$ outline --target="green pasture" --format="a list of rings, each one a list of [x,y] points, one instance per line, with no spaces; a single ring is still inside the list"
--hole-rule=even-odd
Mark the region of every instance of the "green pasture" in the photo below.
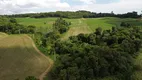
[[[100,18],[85,18],[75,19],[71,19],[63,18],[67,21],[72,23],[69,30],[68,31],[68,32],[62,35],[63,37],[63,39],[67,39],[70,36],[79,35],[77,34],[83,33],[87,34],[88,33],[94,32],[96,28],[100,27],[104,30],[111,29],[112,26],[116,27],[120,26],[121,21],[122,22],[126,22],[132,24],[134,26],[138,26],[142,25],[142,20],[138,19],[128,18],[123,18],[107,17],[104,17]],[[52,25],[55,21],[58,18],[16,18],[18,22],[19,23],[25,25],[35,25],[37,27],[37,31],[40,31],[46,33],[52,30]]]

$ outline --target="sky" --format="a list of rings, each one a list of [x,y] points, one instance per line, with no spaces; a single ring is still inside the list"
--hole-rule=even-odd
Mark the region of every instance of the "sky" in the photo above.
[[[125,13],[129,12],[136,11],[140,13],[141,13],[142,9],[142,0],[0,0],[0,14],[13,14],[30,13],[45,12],[64,11],[70,11],[85,10],[93,12],[99,12],[97,13],[101,12],[110,13],[112,11],[117,14],[120,13]]]

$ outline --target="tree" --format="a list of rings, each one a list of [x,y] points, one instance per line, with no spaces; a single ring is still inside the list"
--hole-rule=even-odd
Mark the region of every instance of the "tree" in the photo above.
[[[97,35],[101,35],[102,31],[102,28],[100,27],[99,26],[96,30],[95,34]]]
[[[29,25],[27,28],[27,32],[32,34],[35,33],[36,26],[32,25]]]
[[[53,29],[56,31],[59,31],[60,33],[61,34],[65,32],[69,29],[69,25],[71,25],[71,23],[69,22],[67,22],[61,18],[58,18],[53,25]]]
[[[11,17],[9,21],[12,23],[17,23],[16,19],[12,18]]]

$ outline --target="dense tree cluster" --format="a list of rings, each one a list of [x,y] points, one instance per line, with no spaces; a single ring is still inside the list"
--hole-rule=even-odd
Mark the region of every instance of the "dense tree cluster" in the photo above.
[[[16,19],[12,18],[0,17],[0,32],[6,32],[4,33],[14,34],[27,33],[34,33],[36,27],[31,25],[29,26],[24,26],[17,23]]]
[[[120,26],[127,27],[131,27],[131,25],[130,24],[125,22],[121,22]]]
[[[40,32],[36,32],[35,34],[35,38],[34,39],[36,43],[39,47],[41,51],[42,51],[46,54],[53,54],[54,52],[54,45],[56,41],[58,41],[62,33],[66,32],[69,28],[69,25],[71,25],[71,23],[66,21],[61,18],[58,18],[53,25],[53,31],[49,32],[45,34],[43,34]]]
[[[55,44],[55,50],[56,54],[59,54],[58,60],[55,64],[54,68],[51,72],[51,74],[52,80],[97,80],[100,78],[108,76],[115,76],[121,80],[131,80],[131,77],[130,77],[134,69],[134,66],[133,61],[134,57],[140,49],[142,41],[142,34],[139,28],[137,27],[128,27],[130,28],[122,27],[117,27],[119,28],[113,27],[112,30],[104,30],[103,32],[101,28],[96,29],[96,32],[89,34],[80,34],[77,36],[73,36],[69,38],[69,40],[62,42],[64,41],[57,41]]]
[[[71,18],[90,18],[105,17],[112,17],[127,18],[138,18],[141,16],[136,13],[138,12],[132,11],[134,12],[130,12],[123,14],[114,14],[113,11],[110,13],[98,13],[87,11],[80,10],[80,11],[73,12],[69,11],[59,11],[55,12],[41,13],[37,13],[23,14],[8,15],[5,16],[12,17],[26,17],[39,18],[52,17],[56,17]]]
[[[59,31],[60,34],[61,32],[61,34],[65,32],[69,29],[69,25],[71,25],[71,22],[67,22],[61,18],[58,18],[53,25],[53,29]]]
[[[124,18],[137,18],[142,16],[138,15],[138,13],[134,11],[133,12],[129,12],[124,14],[118,14],[117,17]]]

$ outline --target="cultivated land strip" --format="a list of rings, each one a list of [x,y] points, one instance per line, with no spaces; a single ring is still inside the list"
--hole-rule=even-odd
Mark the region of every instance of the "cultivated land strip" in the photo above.
[[[49,58],[47,57],[38,50],[35,45],[32,39],[31,39],[26,35],[6,35],[2,37],[0,37],[1,41],[0,39],[0,80],[13,80],[17,79],[21,80],[25,80],[25,77],[30,76],[34,76],[40,79],[41,80],[43,80],[44,76],[49,72],[53,64],[53,61]],[[0,34],[0,35],[4,35],[2,34]],[[5,37],[6,36],[8,37]]]
[[[62,40],[65,40],[69,38],[67,37],[74,36],[75,36],[82,33],[87,34],[92,32],[91,28],[86,24],[85,19],[78,19],[78,20],[75,24],[74,22],[72,28],[71,26],[67,33],[63,36]]]
[[[39,80],[43,80],[44,78],[44,76],[45,78],[47,74],[51,69],[53,65],[53,60],[52,60],[48,57],[39,51],[34,43],[34,41],[31,39],[32,38],[26,35],[30,40],[32,40],[32,44],[35,49],[39,54],[43,56],[49,60],[49,64],[46,70],[39,76]]]
[[[0,32],[0,40],[1,40],[9,35],[5,34],[7,33],[4,33]]]

